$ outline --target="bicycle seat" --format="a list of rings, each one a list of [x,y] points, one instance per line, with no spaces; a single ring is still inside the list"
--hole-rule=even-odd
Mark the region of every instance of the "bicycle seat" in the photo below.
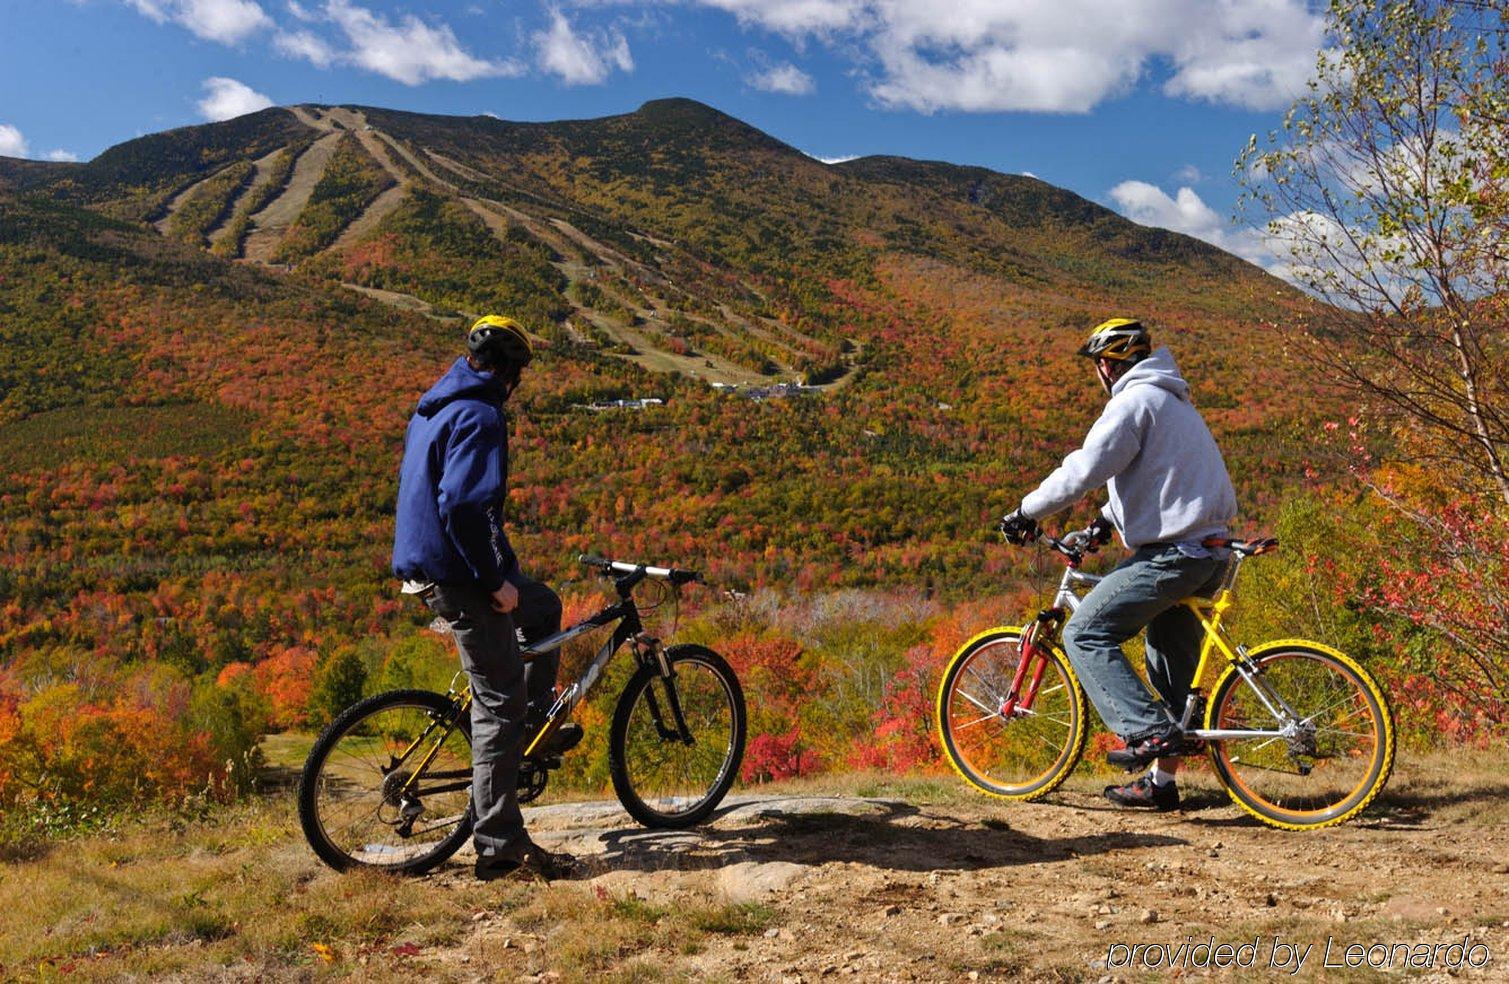
[[[1243,557],[1252,556],[1275,551],[1279,544],[1278,539],[1271,537],[1247,541],[1224,537],[1210,536],[1201,541],[1203,546],[1214,549],[1229,549]]]

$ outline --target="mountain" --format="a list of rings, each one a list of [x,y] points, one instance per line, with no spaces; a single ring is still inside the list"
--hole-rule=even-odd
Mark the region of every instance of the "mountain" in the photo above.
[[[190,673],[263,658],[292,639],[318,645],[385,633],[415,613],[397,607],[385,572],[397,455],[414,399],[457,352],[466,319],[486,310],[515,312],[547,344],[514,407],[512,523],[531,570],[555,580],[575,576],[570,556],[585,548],[705,568],[722,587],[926,586],[954,597],[996,591],[1025,561],[996,545],[988,527],[1083,434],[1102,398],[1075,349],[1089,325],[1112,314],[1139,314],[1173,347],[1229,457],[1249,521],[1261,522],[1307,466],[1306,438],[1325,409],[1323,383],[1290,361],[1270,325],[1302,311],[1302,297],[1255,267],[1191,237],[1138,226],[1088,200],[1033,178],[886,156],[826,165],[708,106],[672,98],[604,119],[529,124],[345,106],[294,106],[139,138],[79,164],[0,160],[0,528],[0,663],[24,675],[89,652],[112,660],[179,660]],[[648,396],[666,401],[640,409],[584,409]]]

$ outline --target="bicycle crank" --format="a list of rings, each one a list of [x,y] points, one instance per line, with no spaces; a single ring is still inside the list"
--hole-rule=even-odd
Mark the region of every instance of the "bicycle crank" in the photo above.
[[[520,764],[516,786],[518,803],[530,803],[544,793],[548,781],[549,769],[531,760],[524,760]]]

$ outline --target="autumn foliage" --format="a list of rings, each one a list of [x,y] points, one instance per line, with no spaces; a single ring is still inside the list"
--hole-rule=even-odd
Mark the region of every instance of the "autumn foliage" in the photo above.
[[[1085,327],[1112,312],[1137,312],[1174,351],[1230,462],[1248,530],[1272,525],[1296,544],[1254,579],[1253,627],[1338,640],[1389,677],[1417,740],[1486,740],[1503,722],[1502,694],[1471,673],[1469,638],[1501,638],[1502,626],[1448,553],[1396,549],[1349,498],[1353,473],[1310,452],[1336,400],[1274,330],[1300,307],[1296,294],[1259,271],[1190,238],[1136,226],[1068,192],[1022,177],[879,157],[830,168],[705,107],[673,99],[621,118],[553,127],[369,112],[394,142],[459,162],[447,187],[409,175],[393,210],[354,242],[331,246],[389,182],[350,133],[283,256],[298,268],[273,273],[187,246],[228,217],[216,248],[231,255],[274,188],[243,189],[245,155],[272,156],[268,181],[285,181],[312,132],[279,110],[133,142],[38,189],[0,184],[0,808],[9,821],[233,794],[249,777],[262,733],[317,728],[354,695],[397,686],[446,687],[457,661],[424,609],[399,597],[387,567],[402,429],[420,394],[459,352],[464,309],[503,307],[523,317],[542,345],[511,406],[510,533],[530,573],[562,588],[570,621],[591,608],[600,589],[571,559],[584,550],[700,568],[714,587],[691,594],[677,640],[703,642],[728,657],[743,679],[753,718],[744,779],[757,782],[850,768],[932,768],[932,697],[942,662],[975,631],[1019,620],[1042,596],[1032,554],[1002,548],[990,524],[1075,445],[1103,400],[1074,350]],[[589,733],[559,778],[582,789],[607,783],[605,724],[621,677],[611,676],[580,716]],[[686,370],[705,369],[836,382],[825,391],[759,399],[710,387]],[[1502,524],[1465,509],[1447,516],[1443,543],[1504,544]],[[213,175],[167,239],[141,220]],[[642,410],[584,412],[582,405],[644,396],[665,401]],[[341,284],[411,296],[428,314],[378,302]],[[1421,628],[1422,600],[1451,619]],[[659,356],[684,358],[676,372],[652,371]],[[1505,557],[1489,550],[1500,593]]]

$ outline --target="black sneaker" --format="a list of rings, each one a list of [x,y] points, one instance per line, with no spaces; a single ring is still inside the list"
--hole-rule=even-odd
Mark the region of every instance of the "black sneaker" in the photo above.
[[[1155,784],[1150,775],[1145,774],[1132,782],[1121,786],[1107,786],[1104,791],[1104,796],[1115,805],[1124,807],[1151,809],[1162,812],[1172,811],[1178,808],[1180,799],[1176,784],[1172,782],[1162,785]]]
[[[1128,743],[1126,747],[1112,750],[1105,756],[1108,763],[1125,768],[1129,773],[1151,764],[1155,759],[1185,755],[1195,750],[1180,731],[1175,730],[1161,735],[1156,735]]]
[[[481,882],[509,878],[550,881],[575,879],[585,873],[585,866],[573,855],[563,852],[552,852],[527,839],[517,854],[507,857],[479,857],[474,866],[474,874]]]

